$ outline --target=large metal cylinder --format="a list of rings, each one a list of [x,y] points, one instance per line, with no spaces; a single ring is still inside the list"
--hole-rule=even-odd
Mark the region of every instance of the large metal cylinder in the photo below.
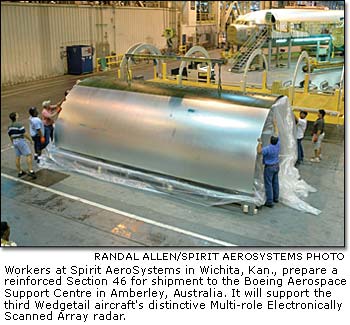
[[[227,39],[229,43],[237,45],[242,45],[251,36],[254,31],[254,27],[242,25],[232,24],[227,28]]]
[[[201,89],[170,89],[165,86],[152,86],[133,83],[130,87],[123,83],[113,82],[113,89],[99,88],[99,81],[93,83],[83,82],[73,87],[64,104],[55,128],[55,142],[57,147],[90,156],[199,183],[229,190],[252,194],[257,156],[256,150],[257,140],[261,135],[271,107],[276,101],[278,97],[250,96],[242,96],[223,92],[220,97],[216,91],[208,91]]]

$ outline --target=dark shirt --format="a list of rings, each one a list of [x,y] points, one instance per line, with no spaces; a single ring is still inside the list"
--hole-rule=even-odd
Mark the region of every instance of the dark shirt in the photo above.
[[[319,118],[314,122],[313,129],[313,134],[316,134],[320,129],[321,133],[320,133],[321,135],[324,131],[324,120],[323,118]]]
[[[13,122],[8,128],[8,135],[12,138],[10,139],[22,138],[24,138],[23,137],[25,133],[25,127],[21,124],[17,122]]]
[[[274,145],[270,144],[267,146],[262,148],[263,162],[263,164],[267,165],[271,165],[278,164],[279,162],[280,143],[279,138],[277,144]]]

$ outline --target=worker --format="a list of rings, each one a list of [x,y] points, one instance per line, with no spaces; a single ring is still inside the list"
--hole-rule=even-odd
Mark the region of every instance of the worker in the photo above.
[[[307,127],[307,122],[306,117],[308,113],[302,110],[299,114],[299,118],[295,116],[296,123],[297,123],[296,127],[297,133],[297,148],[298,156],[297,160],[296,165],[297,166],[303,163],[304,155],[302,143],[302,141],[304,137],[305,131]]]
[[[274,207],[274,203],[279,203],[279,182],[278,178],[279,168],[279,163],[280,143],[278,135],[277,121],[274,118],[273,122],[274,130],[274,135],[270,139],[270,143],[268,146],[262,147],[262,142],[260,138],[258,140],[257,153],[263,155],[264,173],[264,184],[265,188],[266,200],[264,205],[270,208]]]
[[[17,246],[16,242],[10,241],[10,228],[7,222],[5,221],[1,221],[1,246]]]
[[[30,130],[30,134],[34,143],[34,147],[35,153],[34,158],[39,164],[42,149],[45,147],[45,137],[44,128],[43,124],[41,120],[38,116],[38,112],[36,107],[31,107],[29,110],[30,117],[29,120]]]
[[[61,107],[57,105],[51,105],[51,102],[48,100],[42,103],[43,110],[42,111],[42,120],[44,125],[45,133],[45,142],[44,147],[45,147],[49,144],[50,140],[53,141],[54,123],[56,120],[61,110]]]
[[[16,159],[15,157],[16,166],[18,174],[18,177],[22,177],[26,174],[21,167],[21,156],[25,156],[26,158],[28,169],[28,175],[32,177],[32,178],[36,178],[35,173],[32,168],[32,153],[30,148],[28,144],[25,139],[27,139],[31,143],[33,142],[31,138],[26,134],[25,128],[22,124],[18,122],[19,114],[15,112],[11,112],[9,116],[11,123],[8,127],[8,134],[14,148]]]
[[[314,123],[312,131],[312,138],[314,153],[314,157],[309,160],[312,162],[319,163],[322,157],[321,154],[321,144],[323,140],[325,135],[324,128],[324,117],[326,113],[322,108],[318,112],[318,118]]]

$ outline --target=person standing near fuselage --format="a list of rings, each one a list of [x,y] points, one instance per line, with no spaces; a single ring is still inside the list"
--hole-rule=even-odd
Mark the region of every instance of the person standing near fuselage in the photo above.
[[[39,164],[40,160],[40,155],[45,143],[44,130],[43,122],[41,120],[38,116],[39,115],[36,107],[31,107],[29,110],[30,117],[29,120],[30,130],[30,134],[34,143],[34,147],[35,153],[34,158]]]
[[[272,208],[274,204],[279,202],[279,181],[278,177],[279,169],[279,164],[280,142],[278,136],[278,131],[277,124],[276,120],[273,121],[274,129],[274,135],[270,139],[270,143],[268,146],[262,147],[262,143],[260,137],[258,140],[257,153],[263,155],[264,173],[264,182],[266,198],[265,206]]]
[[[313,162],[319,163],[321,158],[321,144],[323,140],[325,135],[324,128],[324,117],[326,113],[323,109],[322,109],[318,111],[318,119],[314,122],[312,134],[312,140],[314,148],[314,157],[309,160]]]
[[[42,116],[42,120],[44,125],[45,133],[45,147],[49,144],[50,140],[53,141],[54,128],[54,124],[61,110],[61,107],[57,105],[51,105],[51,102],[48,100],[43,102],[42,107],[43,105]]]
[[[300,111],[299,118],[295,117],[297,123],[296,127],[297,133],[297,146],[298,156],[297,160],[296,165],[303,163],[304,157],[304,153],[302,143],[302,141],[304,137],[305,131],[307,127],[307,122],[306,117],[308,113],[304,111]]]
[[[28,169],[28,175],[32,177],[32,178],[36,178],[35,173],[32,168],[32,154],[29,145],[26,141],[26,138],[29,142],[33,142],[26,133],[25,128],[22,124],[18,122],[19,114],[15,112],[11,112],[9,116],[11,123],[8,127],[8,134],[15,151],[15,157],[16,168],[18,172],[18,177],[22,177],[26,174],[21,167],[21,156],[25,156],[26,158]]]

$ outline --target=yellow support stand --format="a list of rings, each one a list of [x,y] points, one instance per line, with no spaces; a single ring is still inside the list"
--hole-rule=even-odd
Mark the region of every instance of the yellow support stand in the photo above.
[[[334,106],[334,110],[339,112],[340,105],[338,104],[340,104],[339,100],[341,100],[340,96],[339,95],[340,90],[338,89],[336,89],[334,93],[334,95],[337,99],[337,101],[336,101]]]
[[[177,75],[176,77],[177,85],[181,85],[182,84],[182,80],[180,75]]]
[[[121,71],[119,68],[117,71],[117,75],[118,79],[121,79]]]
[[[167,67],[166,63],[162,63],[162,79],[165,80],[166,80],[167,68]]]
[[[304,93],[308,93],[309,86],[310,76],[307,72],[305,75],[304,84]]]
[[[264,70],[262,76],[262,89],[265,90],[267,89],[267,72],[268,71]]]
[[[154,72],[153,70],[154,74],[154,79],[157,79],[158,78],[157,73],[157,66],[154,66],[153,68]]]
[[[132,70],[130,69],[128,69],[128,79],[131,80],[133,79]]]
[[[245,90],[245,83],[242,79],[239,84],[241,85],[239,85],[240,91],[244,92]]]
[[[211,80],[211,66],[209,63],[207,71],[207,79],[206,83],[209,84],[210,84]]]

